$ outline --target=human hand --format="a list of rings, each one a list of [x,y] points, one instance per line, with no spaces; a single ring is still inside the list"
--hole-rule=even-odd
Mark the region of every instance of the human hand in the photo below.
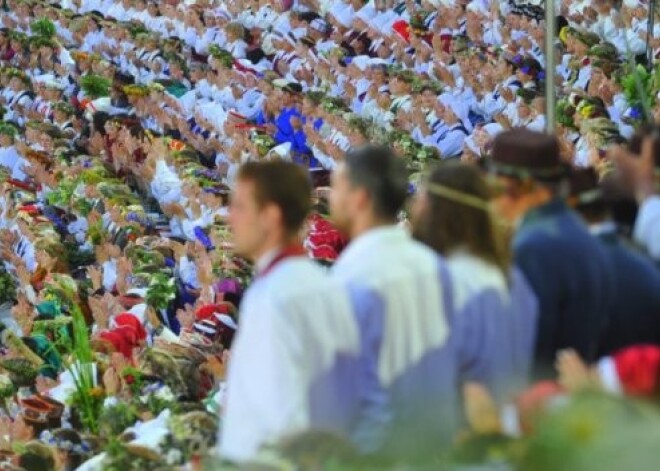
[[[587,389],[593,385],[590,372],[588,367],[579,355],[573,350],[568,349],[558,352],[555,366],[558,372],[558,380],[560,384],[570,392],[575,392]]]
[[[193,311],[193,307],[186,303],[185,309],[181,309],[177,310],[176,316],[182,328],[190,330],[192,329],[195,321],[195,315]]]
[[[466,417],[471,429],[478,434],[483,434],[500,433],[502,429],[497,406],[491,395],[485,386],[481,384],[472,382],[467,382],[463,388],[463,393]]]

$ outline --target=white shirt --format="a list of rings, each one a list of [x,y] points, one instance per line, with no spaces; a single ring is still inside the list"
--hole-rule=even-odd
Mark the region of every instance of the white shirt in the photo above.
[[[660,195],[653,195],[645,200],[640,206],[634,229],[634,236],[635,240],[644,246],[655,261],[660,261]]]
[[[286,436],[309,429],[324,429],[347,435],[357,406],[356,382],[361,372],[358,366],[359,352],[359,337],[349,297],[342,287],[329,279],[322,268],[309,259],[298,257],[280,261],[272,270],[256,280],[248,290],[242,303],[238,333],[233,346],[228,375],[228,396],[221,433],[220,450],[223,458],[239,462],[250,459],[264,445],[274,443]]]
[[[415,441],[431,440],[436,443],[452,434],[452,416],[455,412],[456,376],[455,366],[452,359],[446,356],[445,347],[448,333],[446,305],[450,291],[441,259],[430,249],[415,241],[400,227],[388,226],[373,229],[353,240],[340,256],[332,269],[333,276],[353,289],[363,289],[373,294],[375,299],[374,308],[368,319],[361,324],[362,331],[377,329],[373,341],[380,347],[372,354],[375,365],[373,374],[389,399],[393,425],[385,433],[401,443],[412,437],[400,436],[410,426],[416,426]]]
[[[20,155],[14,146],[8,147],[0,147],[0,165],[10,170],[11,178],[21,180],[25,179],[26,176],[22,169],[24,167],[30,167],[29,163]]]

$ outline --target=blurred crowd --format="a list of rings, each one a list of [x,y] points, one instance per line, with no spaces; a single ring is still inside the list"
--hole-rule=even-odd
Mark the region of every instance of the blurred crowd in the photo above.
[[[518,0],[236,0],[4,0],[0,16],[0,470],[258,469],[345,470],[389,469],[588,470],[652,469],[660,422],[660,180],[660,68],[660,21],[650,21],[647,0],[556,1],[555,30],[547,32],[543,3]],[[551,83],[556,99],[554,135],[546,134],[546,91]],[[545,34],[553,34],[556,70],[546,70]]]

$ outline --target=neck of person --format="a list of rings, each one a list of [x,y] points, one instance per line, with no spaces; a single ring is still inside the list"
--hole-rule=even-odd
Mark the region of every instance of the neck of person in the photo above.
[[[525,196],[521,206],[522,206],[518,220],[519,221],[526,215],[531,212],[547,204],[555,198],[555,197],[550,191],[545,188],[539,188],[534,191],[530,193]]]
[[[357,218],[350,231],[350,236],[351,240],[355,240],[362,235],[372,230],[388,226],[392,226],[397,223],[396,218],[392,219],[380,217],[372,214],[367,214],[358,218]]]
[[[256,249],[250,258],[257,266],[257,270],[260,271],[264,269],[278,254],[287,248],[299,244],[299,239],[295,236],[283,236],[281,237],[273,235],[265,240],[257,250]]]

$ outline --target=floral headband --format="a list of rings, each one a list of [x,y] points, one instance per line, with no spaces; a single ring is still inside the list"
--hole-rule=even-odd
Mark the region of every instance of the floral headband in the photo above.
[[[92,450],[87,443],[83,442],[76,444],[68,440],[57,439],[49,430],[45,430],[40,436],[40,441],[46,444],[54,447],[60,450],[66,451],[72,453],[83,455],[88,453]]]

